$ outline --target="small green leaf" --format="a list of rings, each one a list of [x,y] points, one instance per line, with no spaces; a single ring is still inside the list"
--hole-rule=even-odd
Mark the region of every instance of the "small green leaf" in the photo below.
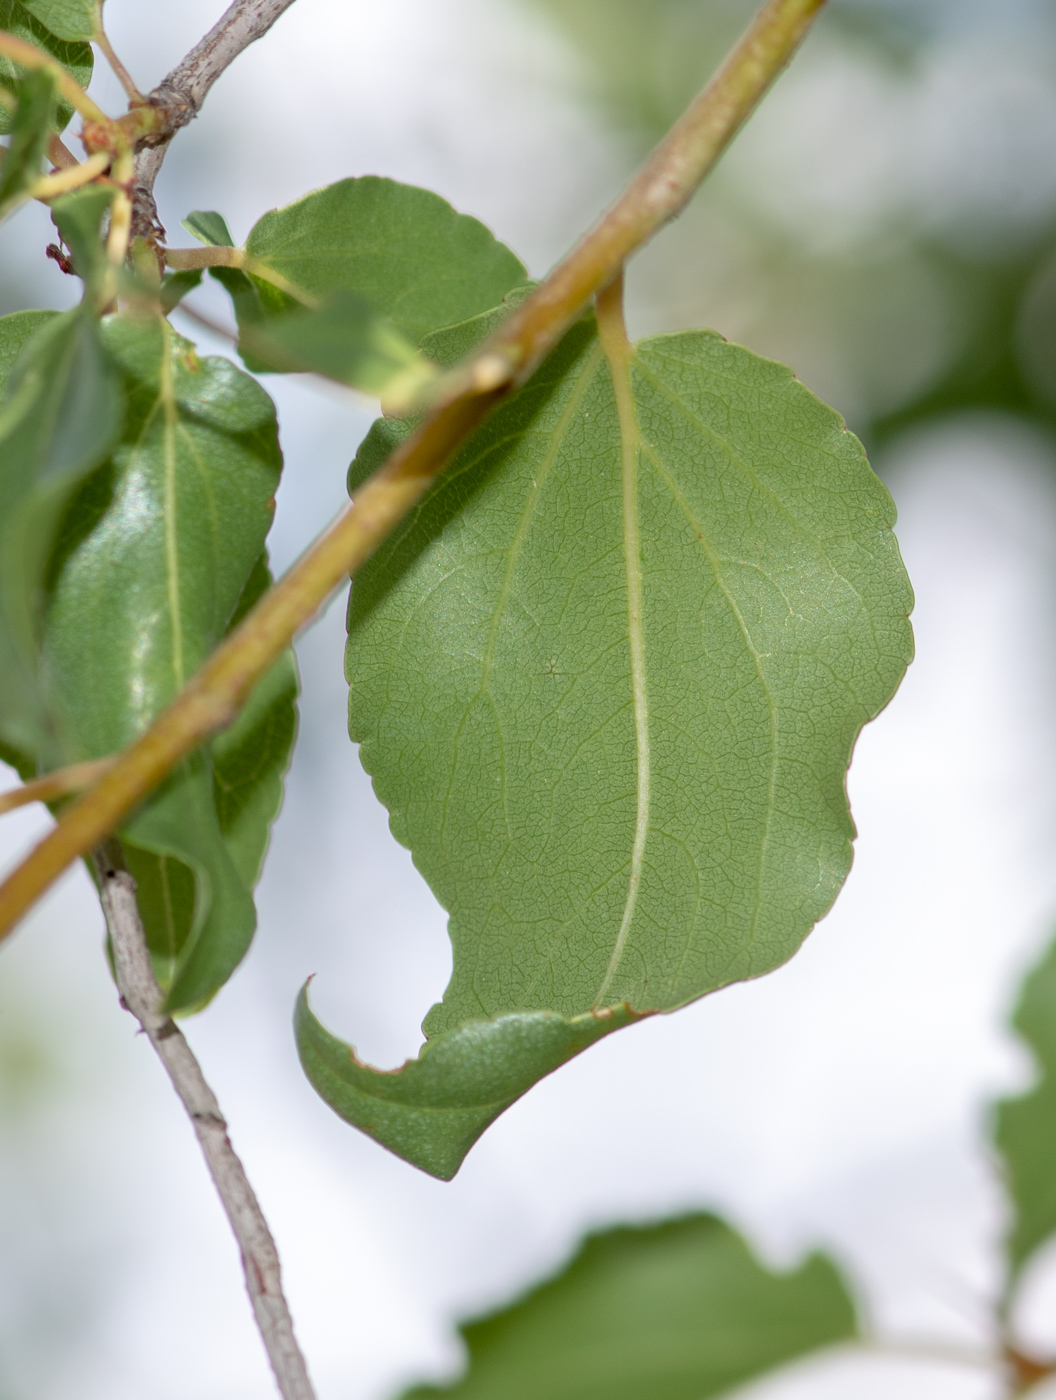
[[[0,743],[21,753],[37,772],[61,760],[46,714],[37,674],[37,649],[49,562],[66,507],[85,479],[107,455],[121,430],[124,406],[119,376],[100,338],[98,323],[84,307],[58,316],[32,312],[5,319],[5,333],[0,335],[6,358],[21,335],[28,337],[6,376],[7,396],[0,410],[0,670]]]
[[[21,0],[26,9],[34,16],[52,33],[62,40],[89,42],[96,36],[97,25],[96,12],[100,0]]]
[[[521,262],[476,219],[456,212],[446,201],[430,191],[373,176],[341,180],[259,220],[247,238],[246,253],[320,301],[338,290],[358,293],[416,344],[429,331],[465,320],[496,305],[510,288],[526,280]],[[255,277],[266,310],[289,309],[288,300]]]
[[[714,1215],[697,1214],[651,1226],[618,1228],[588,1237],[566,1270],[505,1309],[462,1326],[468,1356],[465,1378],[446,1387],[422,1386],[406,1393],[404,1400],[673,1400],[712,1400],[812,1353],[858,1337],[854,1300],[836,1265],[822,1254],[811,1254],[797,1269],[777,1273],[759,1262],[740,1235]]]
[[[0,162],[0,218],[29,198],[32,187],[40,177],[42,164],[47,147],[55,95],[54,82],[50,74],[43,72],[26,73],[21,86],[18,105],[11,131],[11,139]]]
[[[130,409],[123,441],[109,465],[89,480],[67,518],[47,620],[44,651],[49,704],[64,742],[66,761],[114,752],[134,740],[209,655],[253,590],[267,581],[261,560],[281,465],[273,405],[260,386],[224,358],[202,359],[160,319],[142,321],[120,316],[105,322],[106,342],[124,374]],[[251,893],[292,738],[292,677],[287,660],[278,667],[237,729],[184,765],[121,830],[130,845],[162,859],[145,905],[149,936],[172,1010],[190,1010],[206,1002],[230,975],[249,945],[256,922]],[[194,876],[193,919],[186,919],[187,880],[174,861]],[[164,904],[166,883],[175,893],[168,914]],[[268,745],[255,758],[249,749],[258,740]]]
[[[1035,1251],[1056,1232],[1056,947],[1054,943],[1026,980],[1011,1023],[1032,1049],[1040,1072],[1037,1085],[1023,1096],[998,1103],[995,1118],[994,1142],[1003,1160],[1005,1177],[1013,1207],[1013,1224],[1006,1241],[1011,1287]]]
[[[193,211],[181,222],[184,228],[206,246],[235,247],[224,217],[215,211]]]
[[[522,391],[490,419],[418,508],[356,576],[349,609],[350,732],[400,839],[449,914],[455,969],[443,1002],[426,1017],[427,1062],[467,1024],[544,1010],[572,1022],[611,1010],[610,1030],[630,1017],[674,1009],[726,984],[765,973],[786,960],[833,902],[851,864],[853,831],[844,784],[856,734],[889,701],[911,656],[910,591],[893,536],[894,506],[842,421],[781,367],[706,332],[663,337],[636,346],[627,372],[628,438],[622,437],[613,378],[590,321],[581,321]],[[351,1098],[338,1100],[334,1072],[362,1095],[365,1075],[346,1052],[315,1085],[339,1111],[381,1137]],[[350,490],[382,462],[408,427],[382,419],[367,438],[350,473]],[[442,364],[446,338],[462,352],[489,324],[486,316],[428,342]],[[459,1095],[491,1072],[484,1054],[459,1060]],[[447,1134],[432,1107],[421,1104],[419,1137]]]
[[[241,345],[254,353],[254,358],[279,371],[312,371],[379,398],[409,398],[432,378],[436,371],[387,318],[378,314],[366,299],[351,291],[334,292],[318,310],[300,310],[242,326]]]
[[[160,297],[163,311],[167,314],[173,310],[186,295],[200,285],[202,278],[202,270],[196,269],[166,273],[161,282]]]
[[[0,0],[0,29],[35,44],[53,56],[82,88],[86,88],[91,80],[93,68],[93,53],[89,43],[69,42],[58,36],[37,19],[19,0]],[[25,77],[24,70],[12,60],[0,55],[0,84],[18,96]],[[61,99],[56,107],[53,119],[55,130],[61,132],[73,117],[73,108]],[[12,131],[15,114],[0,102],[0,134],[6,134]]]

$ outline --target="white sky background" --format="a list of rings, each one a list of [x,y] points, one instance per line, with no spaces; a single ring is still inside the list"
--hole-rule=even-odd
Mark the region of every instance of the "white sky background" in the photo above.
[[[585,1228],[703,1206],[725,1211],[771,1259],[787,1262],[812,1243],[828,1245],[858,1278],[874,1319],[891,1335],[978,1345],[1002,1218],[981,1138],[983,1100],[1027,1082],[1028,1062],[1001,1028],[1018,975],[1042,945],[1056,913],[1053,679],[1049,658],[1056,639],[1056,475],[1050,447],[1015,422],[965,418],[899,445],[881,463],[900,508],[899,536],[917,591],[918,658],[891,709],[862,736],[849,782],[860,836],[855,868],[835,910],[786,969],[606,1040],[535,1089],[491,1128],[450,1186],[427,1179],[340,1122],[315,1096],[297,1067],[289,1021],[298,986],[315,972],[314,1004],[330,1027],[384,1067],[416,1051],[422,1014],[441,995],[451,966],[442,913],[388,830],[345,735],[341,604],[302,642],[302,736],[259,899],[261,929],[247,963],[208,1011],[187,1025],[280,1242],[290,1299],[322,1400],[381,1400],[408,1380],[457,1366],[450,1318],[495,1303],[558,1264]],[[24,1068],[28,1091],[0,1096],[0,1400],[266,1400],[273,1392],[243,1292],[238,1262],[189,1130],[157,1066],[120,1009],[100,951],[102,920],[85,875],[78,870],[0,953],[0,1057],[16,1031],[40,1051]],[[380,173],[427,185],[481,217],[540,274],[617,187],[627,156],[575,99],[575,63],[540,22],[509,0],[299,0],[270,37],[240,59],[172,150],[158,192],[172,243],[190,207],[221,209],[238,241],[263,211],[346,174]],[[905,150],[904,108],[823,52],[820,45],[740,158],[746,175],[765,169],[774,216],[814,228],[820,208],[853,232],[857,198],[868,205],[870,229],[912,201],[904,182],[877,205],[876,182],[832,179],[855,155],[889,178],[893,146],[856,144],[856,124],[881,117]],[[344,500],[344,469],[371,415],[367,404],[274,377],[287,461],[272,549],[282,567]],[[955,1369],[844,1361],[751,1393],[777,1400],[982,1399],[995,1393],[986,1375]],[[144,88],[157,81],[223,8],[200,0],[165,8],[108,0],[110,36]],[[47,216],[33,209],[0,231],[0,256],[32,304],[63,304],[72,289],[41,256]],[[1048,87],[1014,82],[1025,58],[987,43],[997,111],[1056,112]],[[960,42],[938,55],[915,111],[942,110],[927,130],[941,153],[952,124],[933,96],[952,73],[972,74],[972,46]],[[31,812],[3,819],[0,858],[10,862],[46,823]],[[928,206],[932,218],[979,199],[975,167]],[[640,275],[635,315],[653,329],[663,307],[648,295],[663,243]],[[799,120],[819,144],[813,165],[787,137]],[[1032,163],[1051,161],[1051,147],[1015,168],[1039,199]],[[829,77],[815,106],[808,101],[810,62]],[[93,91],[116,109],[117,84],[104,74]]]

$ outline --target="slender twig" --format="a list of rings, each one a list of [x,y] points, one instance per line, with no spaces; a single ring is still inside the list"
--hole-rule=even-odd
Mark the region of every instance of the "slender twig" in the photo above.
[[[150,94],[146,102],[162,116],[160,135],[138,153],[133,188],[134,213],[133,236],[149,237],[160,229],[153,194],[153,188],[172,136],[197,116],[210,89],[225,70],[249,45],[264,35],[294,0],[235,0],[218,22]]]
[[[276,1245],[241,1162],[231,1145],[225,1120],[197,1060],[175,1022],[160,1009],[164,998],[154,975],[136,900],[135,883],[125,865],[120,842],[110,839],[92,852],[112,948],[117,983],[124,1004],[145,1031],[188,1115],[241,1251],[245,1280],[263,1342],[284,1400],[314,1400],[314,1394],[295,1335],[289,1310],[282,1288],[280,1263]]]
[[[99,47],[130,101],[137,104],[142,104],[146,100],[140,91],[126,68],[114,51],[101,23],[93,40]]]
[[[108,757],[74,764],[54,771],[12,790],[0,793],[0,816],[34,802],[48,802],[81,792],[88,788],[114,764],[116,756]]]
[[[825,0],[769,0],[721,70],[670,132],[610,211],[472,358],[458,395],[433,410],[393,453],[317,541],[253,609],[179,695],[101,781],[65,811],[56,827],[0,887],[0,939],[75,858],[93,847],[144,799],[182,757],[232,721],[258,680],[337,587],[366,560],[432,484],[457,449],[503,397],[526,378],[584,308],[592,294],[612,280],[627,257],[682,208],[800,43]]]
[[[65,145],[59,136],[53,133],[49,136],[48,147],[48,155],[54,167],[59,170],[75,168],[79,163],[76,157]]]

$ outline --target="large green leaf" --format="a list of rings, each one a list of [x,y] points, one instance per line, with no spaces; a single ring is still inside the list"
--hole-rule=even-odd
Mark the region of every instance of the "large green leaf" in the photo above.
[[[108,454],[121,430],[124,404],[118,373],[100,338],[98,323],[84,307],[58,316],[34,312],[3,319],[0,346],[10,368],[6,376],[6,397],[0,413],[0,743],[19,754],[32,771],[52,767],[62,755],[46,714],[38,677],[37,652],[49,561],[64,512],[83,481]],[[20,352],[12,363],[10,356],[21,341]]]
[[[1025,982],[1012,1023],[1031,1048],[1038,1064],[1039,1078],[1035,1087],[1024,1095],[998,1104],[995,1120],[995,1143],[1003,1160],[1005,1176],[1013,1208],[1013,1220],[1006,1242],[1011,1287],[1034,1252],[1056,1232],[1056,944],[1052,946]]]
[[[44,637],[48,698],[70,759],[107,754],[133,741],[197,669],[267,578],[261,560],[281,464],[273,404],[261,388],[226,359],[202,359],[162,321],[113,317],[105,324],[106,343],[124,373],[130,408],[124,438],[110,465],[89,479],[67,519]],[[251,893],[292,738],[292,674],[287,660],[268,679],[237,728],[187,763],[122,829],[130,846],[160,859],[151,878],[141,856],[132,863],[144,883],[144,915],[171,1009],[187,1010],[203,1003],[223,984],[246,951],[256,922]]]
[[[22,0],[24,7],[52,33],[62,40],[87,42],[93,39],[96,33],[96,12],[102,0]]]
[[[86,88],[91,78],[93,66],[93,54],[89,43],[69,42],[56,34],[37,18],[18,0],[0,0],[0,29],[33,43],[55,57],[80,86]],[[4,56],[0,56],[0,84],[18,96],[25,76],[20,66]],[[73,116],[73,108],[61,100],[56,106],[54,121],[56,130],[62,131]],[[0,135],[11,131],[15,114],[0,102]]]
[[[42,164],[47,147],[55,95],[54,82],[50,74],[43,72],[27,73],[22,83],[18,105],[11,131],[11,139],[0,162],[0,218],[29,198],[31,189],[40,176]]]
[[[853,1299],[833,1262],[815,1253],[794,1270],[779,1274],[759,1263],[740,1236],[714,1215],[699,1214],[648,1227],[620,1228],[589,1237],[565,1271],[508,1308],[462,1327],[469,1356],[466,1377],[448,1387],[423,1386],[406,1393],[405,1400],[626,1400],[711,1400],[817,1350],[855,1339],[858,1330]]]
[[[418,1165],[465,1152],[465,1131],[431,1109],[475,1079],[486,1086],[503,1028],[523,1040],[529,1011],[596,1020],[598,1035],[633,1016],[671,1010],[731,982],[761,975],[785,961],[832,903],[851,864],[853,828],[844,786],[856,733],[889,701],[911,655],[910,591],[892,532],[893,504],[840,419],[781,367],[706,332],[662,337],[637,346],[624,384],[631,421],[622,440],[614,384],[591,322],[584,321],[457,458],[423,504],[356,577],[349,611],[350,730],[393,826],[450,916],[455,969],[443,1001],[424,1021],[429,1046],[402,1075],[431,1083],[436,1104],[421,1102],[419,1134],[433,1145]],[[302,1007],[299,1036],[309,1076],[335,1109],[399,1152],[405,1147],[352,1101],[368,1074],[337,1041],[312,1040]],[[351,472],[350,489],[382,460],[405,427],[381,420],[365,441]],[[457,1086],[434,1070],[443,1043],[469,1038],[486,1049],[457,1056]],[[543,1054],[549,1023],[541,1021],[536,1075],[572,1053]],[[390,1097],[399,1075],[377,1075],[375,1095]],[[449,339],[464,350],[468,329],[456,327]]]
[[[498,304],[509,289],[526,280],[522,263],[476,219],[456,212],[444,199],[428,190],[375,176],[341,180],[291,205],[264,215],[250,232],[246,253],[317,300],[339,291],[357,292],[415,343],[431,331],[470,318]],[[259,278],[254,278],[265,311],[290,310],[289,299]]]

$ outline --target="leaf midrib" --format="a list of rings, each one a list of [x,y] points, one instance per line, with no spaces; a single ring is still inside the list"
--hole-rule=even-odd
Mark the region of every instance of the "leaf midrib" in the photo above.
[[[636,744],[636,812],[627,895],[614,947],[593,1004],[595,1010],[601,1006],[620,965],[633,922],[640,887],[649,828],[651,776],[651,762],[643,621],[643,595],[638,511],[638,460],[642,442],[635,409],[630,369],[633,352],[624,330],[621,301],[618,315],[604,309],[599,298],[598,316],[599,334],[610,369],[620,431],[621,459],[622,538],[627,592],[627,620]]]

